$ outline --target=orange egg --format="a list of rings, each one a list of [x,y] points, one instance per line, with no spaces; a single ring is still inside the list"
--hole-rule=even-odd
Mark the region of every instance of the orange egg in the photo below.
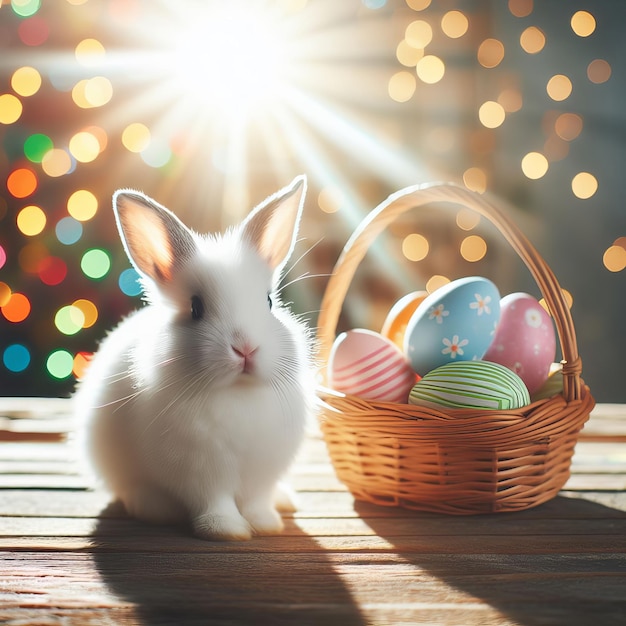
[[[404,335],[410,318],[420,304],[428,295],[428,291],[415,291],[404,296],[393,305],[385,320],[381,330],[381,334],[389,339],[402,350],[403,346]]]

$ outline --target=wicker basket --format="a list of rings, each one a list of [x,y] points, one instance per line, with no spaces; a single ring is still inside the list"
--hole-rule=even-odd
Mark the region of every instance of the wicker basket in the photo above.
[[[340,312],[352,278],[373,240],[400,215],[413,208],[437,202],[451,202],[476,211],[494,224],[530,270],[554,318],[563,355],[563,392],[516,410],[496,411],[433,409],[404,404],[369,401],[328,389],[324,370],[318,394],[322,402],[320,424],[337,476],[357,498],[377,504],[453,514],[472,514],[515,511],[533,507],[554,497],[567,481],[577,437],[594,405],[594,399],[580,377],[581,367],[571,315],[555,276],[533,246],[504,213],[481,196],[453,184],[428,184],[406,188],[392,195],[369,214],[357,228],[345,246],[324,294],[318,328],[321,361],[326,364],[334,340]]]

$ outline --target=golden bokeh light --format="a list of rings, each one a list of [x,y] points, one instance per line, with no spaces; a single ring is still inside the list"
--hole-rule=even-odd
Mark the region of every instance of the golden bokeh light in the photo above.
[[[46,223],[46,216],[43,210],[37,206],[32,205],[22,208],[17,216],[17,225],[19,230],[26,236],[34,236],[39,234],[44,230]]]
[[[403,239],[402,246],[402,253],[408,260],[416,262],[424,259],[429,254],[429,243],[426,237],[418,233],[411,233]]]
[[[407,6],[412,9],[416,11],[420,11],[424,10],[430,6],[432,0],[406,0]]]
[[[485,192],[487,188],[487,176],[484,170],[478,167],[470,167],[463,174],[463,181],[466,187],[470,190],[481,194]],[[479,217],[474,212],[470,211],[470,213]],[[457,217],[457,224],[462,228],[458,221],[458,214]]]
[[[468,31],[469,25],[469,21],[465,14],[457,10],[451,10],[444,14],[441,20],[441,28],[445,35],[454,39],[462,37]]]
[[[95,304],[89,300],[83,299],[79,299],[73,302],[72,306],[80,310],[84,318],[83,324],[83,328],[88,328],[94,325],[98,318],[98,310]]]
[[[523,105],[523,100],[521,90],[514,88],[507,88],[500,92],[496,101],[503,107],[505,113],[511,113],[519,111]]]
[[[506,115],[503,106],[497,102],[493,101],[487,101],[480,106],[478,114],[480,122],[487,128],[496,128],[502,125],[505,120]]]
[[[477,227],[480,222],[481,216],[476,212],[472,210],[467,208],[463,208],[458,211],[456,217],[456,223],[459,228],[463,230],[468,231],[472,230]],[[470,168],[473,169],[479,169],[477,168]]]
[[[596,25],[596,21],[593,15],[585,10],[575,12],[571,19],[571,27],[575,34],[581,37],[588,37],[595,31]]]
[[[72,193],[68,199],[67,204],[68,213],[75,219],[82,222],[87,221],[94,217],[98,208],[98,201],[95,195],[91,192],[82,188]]]
[[[408,25],[405,31],[405,39],[408,44],[414,48],[423,49],[432,41],[433,33],[431,25],[427,22],[423,20],[415,20]]]
[[[555,132],[558,136],[560,138],[566,141],[571,141],[577,138],[583,130],[583,120],[580,115],[572,113],[564,113],[559,115],[555,122],[554,127]]]
[[[530,54],[535,54],[539,52],[544,48],[546,41],[545,35],[538,27],[530,26],[523,31],[520,37],[520,45],[524,51]]]
[[[526,17],[532,13],[533,9],[533,0],[509,0],[508,3],[509,12],[516,17]]]
[[[487,250],[487,245],[484,239],[477,235],[470,235],[462,240],[460,247],[461,256],[468,262],[477,262],[485,257]]]
[[[151,138],[151,133],[147,126],[139,122],[135,122],[128,125],[123,131],[121,137],[122,143],[127,150],[135,153],[139,153],[149,145]]]
[[[85,67],[91,67],[99,65],[105,60],[106,54],[105,48],[101,42],[92,38],[87,38],[78,43],[75,49],[75,56],[78,63]]]
[[[50,150],[43,156],[41,164],[43,170],[49,177],[58,177],[66,174],[72,169],[72,163],[70,155],[65,150],[54,148]]]
[[[398,45],[396,49],[396,57],[401,64],[407,67],[414,67],[417,63],[424,55],[424,49],[411,46],[404,38]]]
[[[450,280],[448,277],[441,275],[434,275],[430,277],[425,286],[426,291],[432,293],[438,289],[438,288],[442,287],[450,282]]]
[[[84,131],[80,131],[72,136],[69,142],[69,149],[72,156],[79,162],[86,163],[94,161],[98,156],[100,152],[100,144],[97,138],[91,133]]]
[[[489,69],[497,67],[503,60],[505,52],[504,46],[502,42],[493,38],[488,38],[483,41],[478,48],[477,57],[479,63],[482,66]]]
[[[566,75],[558,74],[551,77],[547,83],[546,90],[551,99],[558,101],[562,101],[568,98],[572,92],[572,82]]]
[[[521,164],[522,171],[527,178],[535,180],[541,178],[547,173],[549,165],[547,158],[542,154],[538,152],[530,152],[523,157]]]
[[[21,101],[17,97],[12,94],[0,94],[0,123],[8,125],[12,124],[18,120],[22,114],[23,108]]]
[[[414,75],[407,71],[401,71],[394,74],[390,79],[388,85],[388,92],[391,99],[397,102],[403,103],[411,99],[416,90],[417,81]]]
[[[568,309],[571,309],[573,305],[573,298],[572,294],[568,290],[561,288],[561,292],[566,305]],[[553,314],[544,298],[539,299],[539,303],[549,315],[553,316]]]
[[[95,108],[103,106],[109,102],[113,95],[113,88],[109,79],[102,76],[97,76],[92,78],[80,80],[72,90],[72,98],[76,105],[81,108]]]
[[[12,75],[11,80],[11,88],[19,95],[25,97],[31,96],[38,92],[42,83],[42,79],[40,74],[35,68],[28,66],[19,67]]]
[[[330,214],[338,212],[345,204],[346,200],[344,192],[339,187],[333,186],[325,186],[320,192],[318,196],[318,207],[325,213]]]
[[[598,182],[594,175],[588,172],[581,172],[576,174],[572,180],[572,190],[575,196],[581,199],[587,199],[593,196],[596,192],[598,188]]]
[[[595,84],[600,84],[608,81],[611,76],[612,70],[610,65],[605,59],[595,59],[587,66],[587,76],[590,81]]]
[[[434,84],[440,81],[444,77],[445,71],[445,64],[440,58],[434,55],[426,55],[416,64],[416,72],[421,81],[428,84]]]
[[[619,272],[626,269],[626,250],[622,246],[612,245],[604,252],[603,259],[603,263],[606,269],[612,272]]]

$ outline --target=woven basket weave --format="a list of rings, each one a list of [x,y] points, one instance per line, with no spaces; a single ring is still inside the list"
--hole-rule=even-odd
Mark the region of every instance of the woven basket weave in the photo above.
[[[594,405],[594,400],[581,378],[581,366],[572,319],[561,289],[553,273],[529,241],[502,211],[479,195],[453,184],[428,184],[406,188],[392,195],[369,214],[357,228],[345,246],[324,293],[318,325],[318,338],[322,362],[327,363],[343,303],[353,277],[373,240],[400,215],[416,207],[439,202],[454,203],[473,210],[493,223],[530,270],[554,318],[563,355],[563,392],[515,410],[492,411],[429,408],[368,400],[336,392],[327,387],[326,371],[322,370],[320,426],[337,476],[358,499],[382,505],[401,506],[412,509],[453,514],[472,514],[515,511],[533,507],[554,497],[567,481],[577,438]]]

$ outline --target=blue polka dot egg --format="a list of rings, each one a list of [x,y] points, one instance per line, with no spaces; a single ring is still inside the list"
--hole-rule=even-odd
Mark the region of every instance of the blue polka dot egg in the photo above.
[[[404,339],[404,350],[414,371],[421,376],[436,368],[451,362],[479,360],[484,356],[492,342],[500,317],[500,294],[494,283],[486,278],[474,276],[454,280],[435,291],[422,301],[409,320]]]

